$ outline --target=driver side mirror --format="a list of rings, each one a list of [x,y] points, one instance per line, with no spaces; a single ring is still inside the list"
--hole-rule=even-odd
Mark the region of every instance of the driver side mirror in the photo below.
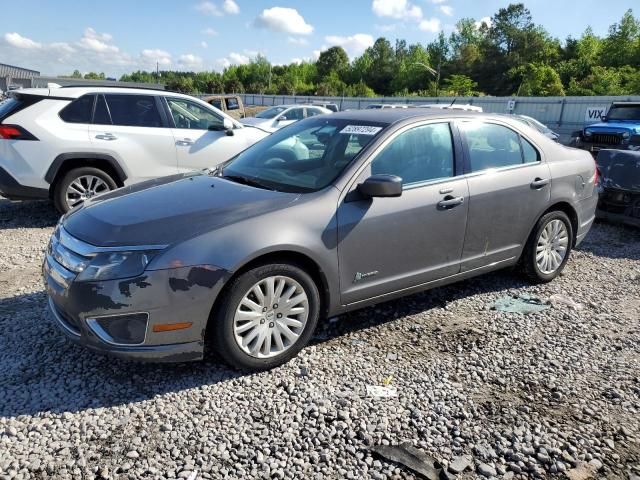
[[[383,174],[377,174],[369,177],[362,183],[358,185],[358,191],[365,196],[370,198],[379,197],[398,197],[402,195],[403,182],[401,177],[395,175]]]
[[[222,125],[218,124],[213,124],[209,125],[208,130],[211,131],[225,131],[226,135],[229,136],[233,136],[234,134],[234,130],[233,132],[234,126],[232,121],[226,118],[224,119],[223,120]]]

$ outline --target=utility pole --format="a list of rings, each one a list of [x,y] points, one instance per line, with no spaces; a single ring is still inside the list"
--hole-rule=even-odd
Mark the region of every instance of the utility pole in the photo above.
[[[156,80],[160,79],[159,78],[159,63],[157,60],[156,65]]]

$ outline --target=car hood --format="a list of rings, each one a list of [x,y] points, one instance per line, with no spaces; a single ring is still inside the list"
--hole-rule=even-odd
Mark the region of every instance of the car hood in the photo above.
[[[610,133],[623,133],[625,132],[634,133],[640,130],[640,121],[636,122],[611,121],[607,122],[601,122],[594,124],[585,127],[585,131],[588,130],[595,132]]]
[[[254,117],[249,117],[241,120],[241,123],[248,125],[264,127],[268,127],[272,125],[274,121],[273,119],[266,119]]]
[[[278,192],[247,186],[204,174],[188,174],[162,178],[123,188],[97,198],[67,215],[62,226],[72,235],[85,242],[98,246],[170,245],[226,225],[282,208],[295,201],[300,194]]]

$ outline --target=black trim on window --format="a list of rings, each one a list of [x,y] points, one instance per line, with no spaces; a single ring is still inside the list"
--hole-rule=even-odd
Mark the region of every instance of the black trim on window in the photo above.
[[[67,105],[61,109],[58,113],[59,118],[65,123],[78,124],[91,124],[93,120],[93,116],[95,108],[96,100],[96,95],[92,93],[83,95],[74,99]],[[69,109],[78,104],[84,99],[91,97],[91,102],[92,102],[86,122],[82,121],[77,122],[68,120],[63,117]]]

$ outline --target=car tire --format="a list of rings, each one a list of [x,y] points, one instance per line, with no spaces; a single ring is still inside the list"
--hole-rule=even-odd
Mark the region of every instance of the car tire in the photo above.
[[[320,313],[320,295],[316,283],[304,269],[292,264],[267,264],[248,270],[232,280],[211,319],[212,338],[211,345],[215,352],[230,366],[243,370],[267,370],[287,362],[293,357],[308,343],[316,327]],[[269,301],[268,283],[273,280],[273,290],[272,301]],[[265,297],[261,300],[254,294],[256,286]],[[250,300],[259,307],[246,308],[246,300]],[[283,334],[285,326],[289,337],[296,335],[295,340],[291,340]],[[277,295],[281,280],[285,282],[280,295]],[[301,310],[306,308],[306,313],[286,313]],[[281,301],[281,304],[273,304],[273,301]],[[292,286],[294,291],[290,293]]]
[[[522,267],[527,278],[533,283],[546,283],[551,281],[561,273],[568,261],[573,243],[573,228],[569,218],[563,211],[552,211],[542,216],[538,221],[525,247],[522,259]],[[564,247],[564,254],[561,253]]]
[[[114,179],[108,174],[102,170],[94,167],[81,167],[72,169],[65,173],[56,183],[53,190],[52,200],[57,210],[61,213],[66,213],[71,207],[67,198],[67,191],[71,185],[75,182],[81,186],[86,186],[87,198],[107,192],[116,189],[117,185]],[[90,179],[96,179],[92,181],[95,186],[92,191],[91,186],[85,182]]]

